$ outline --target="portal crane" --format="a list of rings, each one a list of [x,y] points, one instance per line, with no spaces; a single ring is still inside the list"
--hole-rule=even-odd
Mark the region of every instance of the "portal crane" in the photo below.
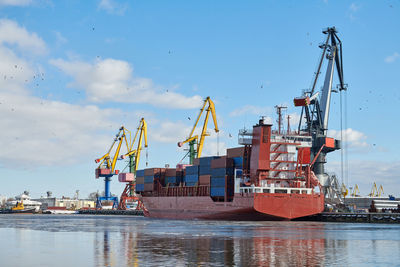
[[[178,142],[178,146],[181,147],[186,143],[189,143],[189,156],[190,164],[193,164],[194,158],[198,158],[202,156],[201,155],[204,143],[205,136],[211,135],[207,131],[208,118],[211,112],[214,124],[214,129],[217,134],[219,132],[214,103],[208,96],[204,101],[203,105],[192,129],[189,136],[186,140],[182,142]],[[202,114],[207,105],[205,118],[200,138],[196,135],[193,136],[194,132]],[[197,148],[195,150],[195,144],[197,144]]]
[[[129,173],[132,174],[132,180],[127,183],[125,188],[120,197],[119,209],[124,210],[127,208],[126,203],[128,200],[132,201],[137,202],[136,209],[141,209],[142,205],[135,193],[135,182],[136,172],[138,168],[139,164],[142,147],[143,140],[144,138],[144,147],[146,148],[148,147],[147,138],[147,124],[144,118],[141,118],[140,122],[134,137],[131,141],[127,153],[121,156],[121,160],[129,157]],[[133,147],[138,137],[138,140],[136,148]]]
[[[324,166],[326,162],[326,157],[327,153],[340,149],[340,140],[336,140],[332,138],[327,138],[330,103],[334,70],[335,65],[339,81],[338,88],[340,91],[347,90],[347,86],[344,82],[343,74],[342,53],[342,44],[337,35],[337,31],[334,26],[323,31],[327,36],[325,43],[320,46],[322,53],[311,89],[302,96],[294,99],[295,106],[302,106],[302,108],[299,125],[299,133],[302,131],[312,136],[311,158],[317,157],[315,164],[313,170],[323,188],[323,192],[327,195],[331,183],[329,175],[325,173]],[[328,60],[324,84],[321,92],[315,92],[316,86],[324,59]],[[305,113],[305,128],[301,129],[302,123],[302,118]],[[325,145],[320,154],[316,155],[323,145]]]
[[[96,170],[96,178],[104,177],[105,185],[104,196],[99,196],[97,199],[96,208],[102,208],[102,201],[110,201],[113,203],[112,207],[117,209],[118,203],[118,198],[111,196],[110,189],[110,184],[112,176],[118,174],[120,170],[115,170],[116,163],[121,149],[122,144],[125,140],[125,142],[127,149],[129,148],[127,139],[126,138],[126,130],[124,126],[121,126],[112,143],[112,144],[106,154],[105,154],[100,158],[96,159],[95,162],[100,164]],[[113,149],[116,144],[118,145],[113,153]],[[111,155],[115,155],[112,158]]]
[[[360,196],[360,192],[357,184],[356,184],[351,194],[352,197],[356,197]]]

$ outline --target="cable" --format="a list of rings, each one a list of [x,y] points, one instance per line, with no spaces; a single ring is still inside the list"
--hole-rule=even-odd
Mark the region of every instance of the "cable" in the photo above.
[[[348,145],[347,134],[345,134],[345,172],[346,182],[348,185],[348,176],[349,172],[348,163]],[[347,118],[348,120],[347,111],[347,90],[345,90],[344,99],[344,124],[346,131],[347,129]]]
[[[343,137],[343,111],[342,94],[342,90],[340,90],[340,132],[341,140],[343,144],[345,143]],[[342,147],[341,152],[341,181],[343,186],[344,180],[343,181],[344,176],[344,168],[343,163],[344,151]]]
[[[219,156],[219,132],[217,132],[217,156]]]

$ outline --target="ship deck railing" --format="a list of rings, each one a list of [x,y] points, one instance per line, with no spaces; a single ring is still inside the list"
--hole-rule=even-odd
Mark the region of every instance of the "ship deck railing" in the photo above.
[[[239,190],[240,193],[274,193],[295,194],[307,194],[309,195],[313,193],[313,189],[311,188],[301,188],[281,187],[276,187],[272,186],[266,187],[259,187],[253,186],[251,187],[240,187]]]

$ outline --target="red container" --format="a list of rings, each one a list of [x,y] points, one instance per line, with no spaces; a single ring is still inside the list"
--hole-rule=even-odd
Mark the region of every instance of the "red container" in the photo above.
[[[134,174],[132,173],[119,173],[118,178],[119,182],[125,182],[123,183],[129,182],[133,182],[134,180]]]
[[[244,153],[244,147],[235,147],[237,148],[233,148],[227,149],[227,157],[230,158],[239,157],[243,157]]]
[[[144,177],[136,177],[136,183],[139,184],[144,184]]]
[[[227,156],[223,156],[223,157],[216,159],[212,160],[211,163],[211,168],[215,169],[216,168],[225,168],[232,167],[234,166],[234,162],[232,158],[227,158]]]
[[[209,185],[210,183],[210,181],[211,175],[202,175],[200,176],[199,177],[199,185]]]
[[[161,172],[161,168],[149,168],[144,170],[144,175],[147,176],[153,176],[155,174],[159,174]]]
[[[176,169],[174,168],[166,168],[165,171],[165,176],[168,177],[175,177],[176,175]]]

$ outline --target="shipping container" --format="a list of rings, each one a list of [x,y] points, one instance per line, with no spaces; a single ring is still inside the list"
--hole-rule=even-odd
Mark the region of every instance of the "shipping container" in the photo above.
[[[211,177],[210,181],[211,187],[225,187],[225,185],[230,188],[232,187],[234,182],[233,177],[229,176],[224,176],[226,177]]]
[[[144,178],[144,182],[145,184],[154,183],[154,178],[156,177],[152,176],[145,176]]]
[[[189,166],[187,167],[186,167],[185,171],[186,175],[192,175],[194,174],[198,175],[199,173],[199,166]]]
[[[211,173],[211,165],[200,165],[199,168],[199,175],[210,175]]]
[[[175,177],[176,175],[176,169],[174,168],[166,168],[165,171],[165,176],[168,177]]]
[[[144,184],[144,177],[136,177],[136,184]]]
[[[234,166],[234,162],[233,159],[229,158],[226,157],[228,156],[224,156],[218,159],[215,159],[211,161],[211,168],[221,168],[232,167]]]
[[[217,169],[211,169],[211,177],[219,177],[227,175],[233,176],[234,174],[234,169],[232,168],[219,168]]]
[[[210,181],[211,175],[202,175],[200,176],[199,177],[199,185],[209,185],[210,183]]]
[[[220,196],[221,197],[225,196],[226,191],[224,187],[211,187],[210,191],[210,195],[214,197],[216,196],[216,197]],[[233,190],[229,190],[227,191],[228,195],[229,196],[233,196]]]
[[[165,179],[165,183],[168,184],[176,184],[177,182],[177,178],[175,177],[166,177]]]
[[[144,172],[144,176],[149,176],[157,174],[159,174],[165,169],[157,168],[147,168],[149,169],[145,169]]]
[[[144,173],[144,169],[142,170],[137,170],[136,173],[136,177],[144,177],[145,176]]]
[[[234,162],[234,166],[237,167],[242,167],[243,165],[243,157],[236,157],[232,158]]]
[[[199,165],[202,166],[206,166],[204,165],[211,166],[211,162],[212,160],[220,158],[219,156],[211,156],[209,157],[203,157],[199,158]]]
[[[191,182],[198,182],[199,176],[195,174],[191,174],[193,175],[186,175],[184,178],[184,180],[186,183]]]
[[[196,186],[199,184],[196,182],[186,182],[186,186]]]
[[[227,156],[228,158],[243,157],[244,155],[244,147],[238,147],[234,148],[231,148],[227,149]]]
[[[200,159],[199,158],[195,158],[193,161],[193,165],[198,165],[196,166],[200,165]]]
[[[144,191],[144,184],[136,184],[135,186],[135,190],[138,192],[140,192]]]

